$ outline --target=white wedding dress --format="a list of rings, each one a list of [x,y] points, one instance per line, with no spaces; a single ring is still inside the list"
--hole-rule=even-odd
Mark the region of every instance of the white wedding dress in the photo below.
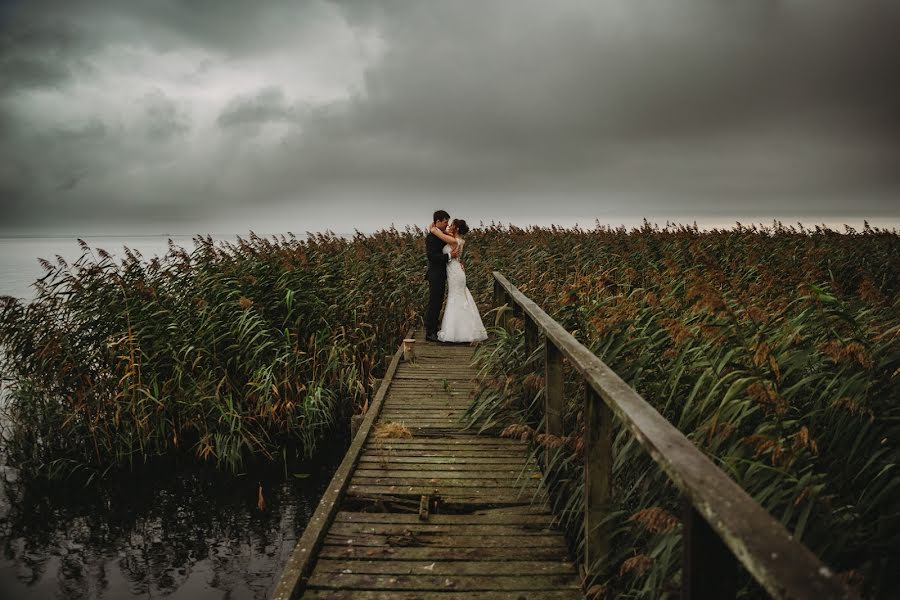
[[[438,339],[444,342],[470,342],[483,341],[488,337],[477,306],[471,294],[466,285],[466,276],[458,259],[451,258],[447,266],[447,283],[448,295],[441,327],[437,334]],[[460,257],[463,251],[464,239],[458,239]],[[450,245],[445,245],[442,252],[449,255],[451,251]]]

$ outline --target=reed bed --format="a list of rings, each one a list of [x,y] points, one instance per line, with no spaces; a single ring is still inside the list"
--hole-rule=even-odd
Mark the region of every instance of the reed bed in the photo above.
[[[384,351],[392,349],[417,318],[424,292],[422,232],[388,230],[347,240],[327,233],[300,240],[294,237],[261,238],[253,234],[234,243],[214,243],[211,238],[195,237],[192,252],[171,243],[166,255],[148,260],[126,248],[122,260],[115,260],[105,251],[82,244],[83,254],[75,263],[41,261],[47,273],[37,284],[36,299],[28,304],[6,297],[0,305],[0,346],[9,428],[4,444],[11,463],[29,473],[61,478],[78,472],[90,477],[160,456],[179,455],[237,470],[249,457],[271,461],[309,457],[339,417],[364,410]]]
[[[500,271],[605,361],[811,549],[871,598],[891,597],[900,567],[900,478],[897,474],[898,383],[900,379],[900,239],[895,231],[807,229],[773,225],[707,232],[684,226],[584,229],[481,227],[468,234],[466,265],[469,286],[485,313],[492,294],[491,270]],[[56,477],[82,472],[90,477],[160,456],[179,456],[236,470],[249,458],[275,461],[311,456],[342,414],[364,411],[383,355],[391,353],[410,326],[419,324],[426,296],[422,231],[392,229],[371,235],[250,238],[223,245],[198,236],[191,251],[173,245],[165,256],[148,260],[129,250],[121,262],[87,246],[76,263],[48,262],[35,300],[27,305],[6,297],[0,307],[0,348],[10,427],[6,447],[10,462],[32,473]],[[613,550],[590,569],[586,582],[595,598],[673,598],[680,583],[681,537],[677,493],[634,439],[620,429],[615,436],[615,508],[609,515]],[[581,533],[582,389],[574,373],[567,371],[566,437],[539,436],[542,398],[541,349],[526,358],[521,332],[497,329],[477,353],[485,381],[469,412],[473,426],[504,426],[506,435],[532,439],[535,454],[548,453],[555,506],[577,552]],[[747,579],[743,597],[759,595]]]
[[[805,229],[774,225],[702,233],[691,227],[580,230],[522,229],[483,231],[482,268],[501,271],[611,367],[802,541],[868,598],[895,597],[900,569],[900,477],[897,472],[900,365],[900,312],[898,308],[900,241],[896,233],[867,228],[842,234],[823,228]],[[613,539],[610,552],[590,568],[585,585],[596,598],[675,598],[680,587],[681,529],[678,493],[627,430],[615,429],[614,506],[608,517]],[[504,436],[532,439],[535,456],[547,454],[555,507],[577,551],[581,553],[583,501],[582,467],[583,435],[581,378],[567,368],[566,437],[541,436],[543,347],[525,357],[522,330],[497,330],[477,354],[486,380],[468,414],[474,427],[504,426]],[[765,597],[744,573],[741,597]],[[488,302],[489,288],[479,289],[481,302]]]

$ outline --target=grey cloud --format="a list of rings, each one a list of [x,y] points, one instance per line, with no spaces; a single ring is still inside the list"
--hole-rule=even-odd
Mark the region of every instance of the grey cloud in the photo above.
[[[365,91],[343,108],[304,123],[304,135],[294,140],[310,174],[328,177],[327,163],[346,166],[333,174],[335,183],[354,175],[385,180],[402,180],[420,186],[463,187],[478,180],[489,190],[509,190],[511,182],[568,181],[574,193],[618,185],[638,190],[655,185],[657,194],[678,195],[671,187],[733,195],[744,189],[782,197],[803,189],[815,190],[897,186],[900,87],[891,72],[900,72],[900,44],[894,33],[900,25],[900,8],[894,3],[872,1],[851,6],[835,2],[802,7],[795,2],[775,2],[752,7],[699,1],[671,5],[666,3],[619,3],[618,22],[611,3],[515,3],[481,3],[476,20],[466,6],[383,3],[381,11],[348,9],[351,18],[380,25],[388,44],[384,60],[368,72]],[[767,158],[761,180],[753,161]],[[872,208],[890,209],[882,200]],[[709,158],[710,146],[720,153]]]
[[[17,168],[0,168],[0,190],[11,206],[11,222],[23,222],[54,211],[109,211],[125,218],[163,212],[178,220],[257,204],[278,210],[287,203],[315,205],[323,198],[383,198],[411,207],[423,198],[452,200],[472,212],[465,216],[474,222],[486,199],[535,214],[550,198],[557,213],[613,209],[603,203],[623,202],[622,210],[726,213],[756,210],[770,215],[863,213],[897,215],[900,169],[900,4],[892,0],[773,0],[751,3],[590,0],[552,3],[536,0],[479,3],[398,1],[272,2],[124,2],[100,0],[64,12],[59,3],[36,1],[0,9],[0,76],[9,71],[11,83],[0,89],[0,125],[12,132],[0,141],[0,157]],[[91,116],[85,106],[66,127],[50,126],[39,113],[12,100],[37,87],[53,87],[65,95],[74,82],[97,82],[93,60],[102,49],[136,46],[176,63],[199,54],[194,81],[212,84],[216,69],[262,58],[290,65],[298,39],[316,49],[332,37],[335,14],[345,19],[360,41],[373,36],[381,49],[359,85],[348,87],[347,98],[317,103],[294,90],[313,65],[241,77],[217,87],[217,109],[207,114],[178,92],[182,80],[162,81],[140,99],[141,110],[121,121],[113,110]]]
[[[145,95],[146,132],[150,140],[164,142],[177,137],[181,137],[189,131],[190,127],[189,115],[171,99],[158,89]]]
[[[268,87],[251,96],[242,96],[232,99],[218,117],[217,122],[223,129],[242,125],[253,125],[274,122],[293,121],[298,118],[297,110],[289,104],[283,90],[276,87]]]
[[[27,10],[25,6],[7,3],[0,7],[0,92],[8,93],[23,89],[59,86],[70,79],[80,57],[97,48],[89,36],[77,26],[49,16],[33,16],[22,21],[19,12]]]
[[[0,64],[0,90],[7,91],[16,89],[29,88],[51,87],[66,80],[69,75],[69,70],[60,65],[38,60],[32,60],[16,57],[4,58]]]

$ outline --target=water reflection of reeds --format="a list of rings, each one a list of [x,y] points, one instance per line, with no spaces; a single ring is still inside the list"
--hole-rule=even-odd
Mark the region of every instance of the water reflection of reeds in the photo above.
[[[229,592],[234,598],[264,598],[269,593],[341,455],[342,444],[331,446],[328,459],[315,464],[295,465],[305,477],[286,480],[278,473],[239,476],[176,465],[158,466],[89,487],[66,487],[33,482],[21,488],[8,520],[0,520],[0,539],[3,559],[0,563],[0,590],[10,590],[10,597],[20,598],[57,596],[63,598],[135,597],[218,598]],[[260,512],[256,506],[257,490],[261,483],[266,493],[266,510]]]

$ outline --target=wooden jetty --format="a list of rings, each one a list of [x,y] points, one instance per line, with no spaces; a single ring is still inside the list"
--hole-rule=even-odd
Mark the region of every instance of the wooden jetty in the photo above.
[[[477,435],[461,428],[459,419],[470,402],[473,386],[472,347],[428,344],[418,332],[415,361],[401,362],[402,346],[393,357],[382,384],[347,453],[282,574],[272,598],[381,598],[454,600],[464,598],[581,598],[580,580],[562,535],[554,527],[538,466],[531,461],[524,442]],[[494,301],[503,327],[511,328],[514,314],[523,327],[526,355],[544,349],[544,432],[563,436],[563,360],[576,370],[583,382],[585,515],[582,561],[592,566],[605,557],[611,537],[605,518],[612,496],[613,424],[616,420],[641,444],[682,496],[682,599],[725,600],[737,597],[737,571],[743,567],[772,598],[802,600],[859,599],[824,564],[613,371],[499,273],[494,273]],[[403,423],[414,435],[408,439],[376,438],[376,424]]]
[[[402,348],[395,354],[373,402],[327,492],[289,560],[273,598],[430,599],[451,600],[474,597],[496,599],[557,599],[582,597],[577,571],[561,533],[555,529],[538,467],[530,458],[526,442],[479,434],[463,428],[460,418],[470,404],[476,372],[471,364],[474,349],[467,345],[436,344],[425,341],[422,330],[414,338],[415,361],[402,361]],[[402,424],[413,436],[408,438],[378,438],[379,427],[389,423]]]

